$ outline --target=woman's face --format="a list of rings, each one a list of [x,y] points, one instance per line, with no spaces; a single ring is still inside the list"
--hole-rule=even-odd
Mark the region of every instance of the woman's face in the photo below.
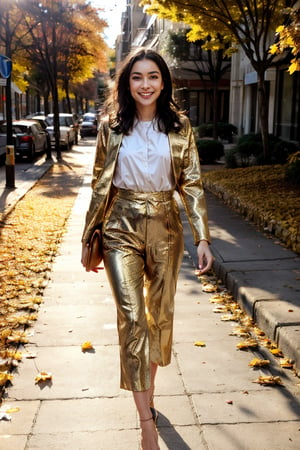
[[[129,86],[130,92],[136,104],[137,111],[141,113],[144,111],[153,111],[155,114],[157,100],[164,86],[160,69],[154,61],[148,59],[144,59],[134,63],[129,78]]]

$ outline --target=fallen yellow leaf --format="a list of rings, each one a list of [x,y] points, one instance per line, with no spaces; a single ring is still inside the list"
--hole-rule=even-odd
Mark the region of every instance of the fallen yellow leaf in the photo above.
[[[223,296],[221,295],[215,294],[217,295],[213,295],[210,299],[210,303],[224,303],[225,301]]]
[[[280,365],[283,369],[284,368],[292,369],[294,364],[294,361],[288,358],[281,358],[280,361]]]
[[[260,343],[266,348],[270,349],[274,347],[274,345],[270,339],[266,338],[262,339],[260,339]]]
[[[82,351],[90,350],[93,349],[93,346],[91,342],[89,341],[87,341],[83,343],[81,347]]]
[[[210,303],[227,303],[233,301],[233,298],[231,294],[230,294],[226,291],[222,291],[211,296],[210,299]]]
[[[217,292],[219,288],[218,287],[217,285],[210,284],[206,284],[202,286],[202,291],[205,292],[209,293],[212,292]]]
[[[20,408],[16,407],[12,408],[8,408],[5,412],[9,414],[13,413],[21,411],[20,410]]]
[[[205,342],[201,341],[196,341],[194,344],[194,346],[203,347],[207,346],[206,345]]]
[[[214,313],[224,313],[228,311],[228,307],[225,305],[217,305],[213,310]]]
[[[13,350],[8,349],[1,352],[0,351],[0,356],[3,358],[11,358],[18,361],[22,360],[23,355],[22,352],[14,350]]]
[[[269,360],[266,360],[258,358],[254,358],[254,360],[253,358],[249,364],[250,367],[262,367],[267,365],[271,363],[270,362]]]
[[[198,271],[196,270],[195,272],[198,277],[199,281],[202,283],[207,283],[210,281],[210,277],[209,279],[208,275],[201,275],[199,276],[197,275]]]
[[[7,382],[7,381],[11,381],[13,378],[14,377],[10,374],[6,372],[1,372],[0,375],[0,386],[4,386]]]
[[[246,339],[246,340],[237,344],[236,346],[239,350],[240,349],[257,348],[258,344],[258,342],[254,339],[249,338],[251,339]]]
[[[36,385],[38,383],[47,381],[52,380],[52,375],[53,374],[42,371],[35,377],[35,381]]]
[[[238,314],[226,314],[221,317],[221,321],[235,321],[235,322],[239,321],[239,317],[240,318]]]
[[[281,350],[277,348],[273,348],[275,349],[270,349],[270,351],[274,356],[283,357],[283,354]]]
[[[246,315],[242,313],[240,313],[239,316],[241,323],[242,326],[247,327],[252,327],[253,325],[253,319]]]
[[[253,331],[257,336],[265,336],[265,333],[257,327],[255,327],[254,326]]]
[[[278,376],[260,376],[257,380],[253,381],[253,383],[257,383],[263,385],[273,386],[276,385],[281,385],[283,384],[281,378]]]
[[[229,334],[233,336],[246,337],[250,337],[250,333],[248,329],[243,327],[237,327]]]
[[[7,341],[17,343],[28,343],[28,340],[25,333],[23,332],[15,332],[13,333],[7,337]]]

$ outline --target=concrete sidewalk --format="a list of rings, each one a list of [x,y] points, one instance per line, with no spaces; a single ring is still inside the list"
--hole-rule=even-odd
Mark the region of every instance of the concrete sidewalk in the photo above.
[[[104,270],[97,275],[84,272],[80,263],[80,240],[85,212],[90,196],[89,183],[92,157],[90,152],[89,164],[68,224],[68,229],[54,263],[50,282],[45,290],[44,300],[26,350],[36,352],[38,358],[22,360],[14,377],[13,384],[8,390],[5,405],[20,408],[19,412],[12,413],[10,422],[0,421],[0,449],[79,450],[133,450],[139,448],[139,427],[131,394],[119,390],[119,360],[115,308]],[[178,284],[174,330],[173,360],[170,366],[159,370],[155,402],[160,414],[158,424],[161,449],[182,450],[284,450],[300,448],[300,422],[299,379],[289,371],[284,371],[271,356],[271,368],[254,371],[248,365],[254,353],[237,351],[236,344],[240,339],[230,335],[232,324],[220,320],[209,301],[210,295],[202,292],[200,283],[194,275],[195,253],[188,224],[184,220],[186,250]],[[300,324],[299,261],[295,255],[257,232],[254,228],[208,193],[207,198],[217,273],[224,278],[238,300],[264,331],[277,339],[285,355],[295,359],[300,368]],[[262,374],[280,375],[284,387],[265,387],[253,382]],[[86,164],[86,158],[75,149],[64,156],[69,164]],[[52,372],[52,381],[41,386],[33,383],[38,371]],[[82,353],[80,345],[87,340],[92,342],[94,351]],[[206,347],[195,347],[195,341],[205,341]]]

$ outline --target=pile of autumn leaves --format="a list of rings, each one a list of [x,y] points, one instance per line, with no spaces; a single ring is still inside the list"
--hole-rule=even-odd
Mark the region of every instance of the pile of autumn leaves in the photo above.
[[[52,263],[58,249],[73,204],[76,197],[80,180],[80,173],[76,173],[68,166],[64,164],[55,164],[33,189],[27,193],[25,197],[17,203],[12,212],[6,216],[2,214],[0,225],[0,332],[0,390],[13,378],[12,370],[24,356],[19,349],[21,345],[28,343],[27,330],[37,318],[39,306],[42,301],[43,292],[48,281]],[[64,176],[67,170],[68,177]]]
[[[202,291],[209,293],[213,293],[209,300],[212,305],[214,313],[220,314],[220,321],[232,322],[236,324],[230,335],[242,338],[236,345],[237,350],[251,350],[255,357],[249,362],[249,366],[253,368],[261,368],[263,367],[271,369],[273,358],[277,359],[280,366],[285,369],[289,369],[295,372],[294,367],[294,361],[284,356],[281,350],[277,347],[276,343],[269,339],[262,330],[257,327],[252,319],[247,315],[244,312],[233,298],[231,294],[226,288],[222,287],[222,282],[213,274],[208,275],[203,275],[198,277],[202,285]],[[261,375],[252,382],[263,385],[270,386],[283,385],[280,376],[269,375]],[[205,346],[205,342],[198,341],[193,344],[200,347]]]
[[[300,250],[300,186],[292,185],[285,179],[285,173],[286,169],[284,165],[272,165],[268,166],[255,166],[244,168],[214,170],[208,172],[204,171],[204,182],[205,186],[232,208],[245,217],[256,224],[260,230],[263,230],[271,236],[275,236],[288,248],[299,254]]]

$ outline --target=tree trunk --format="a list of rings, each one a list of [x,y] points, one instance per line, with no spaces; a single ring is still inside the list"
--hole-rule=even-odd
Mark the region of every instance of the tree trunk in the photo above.
[[[53,98],[53,124],[54,128],[55,144],[55,148],[57,156],[58,161],[62,159],[61,157],[60,140],[59,116],[58,92],[57,85],[57,77],[56,72],[53,77],[54,79],[54,84],[52,92]]]
[[[214,81],[213,86],[213,139],[217,140],[218,138],[217,122],[218,120],[218,83]]]
[[[59,161],[63,158],[61,157],[60,140],[59,116],[58,90],[57,83],[57,60],[56,37],[56,31],[54,23],[52,30],[53,54],[52,82],[53,107],[53,113],[54,117],[53,118],[54,131],[55,141],[55,148],[57,156],[57,160]]]
[[[72,113],[71,103],[70,99],[69,90],[69,84],[68,79],[65,79],[64,86],[66,97],[67,107],[67,111],[68,113]]]
[[[44,91],[43,95],[44,99],[44,108],[45,116],[46,116],[50,113],[49,102],[49,92],[48,88]]]
[[[39,112],[40,114],[41,110],[41,99],[40,94],[41,93],[37,92],[36,99],[36,112]]]
[[[7,145],[12,145],[13,143],[12,117],[12,106],[11,85],[11,74],[6,80],[6,87],[5,91],[6,97],[6,123],[7,141]],[[6,52],[6,56],[11,60],[11,34],[9,20],[9,11],[6,14],[5,26],[6,40],[6,46],[5,50]]]
[[[260,125],[260,129],[262,138],[263,152],[264,160],[266,164],[269,158],[270,153],[269,142],[268,117],[268,109],[269,101],[266,89],[265,79],[265,70],[257,71],[258,81],[258,102]]]

